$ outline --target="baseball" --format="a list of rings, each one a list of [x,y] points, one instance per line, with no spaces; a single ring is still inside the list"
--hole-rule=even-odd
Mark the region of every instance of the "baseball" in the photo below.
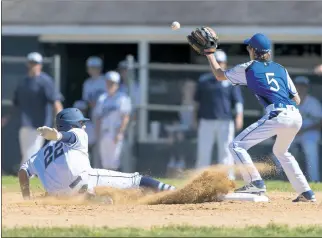
[[[171,26],[172,30],[176,30],[180,29],[180,23],[176,21],[174,21]]]

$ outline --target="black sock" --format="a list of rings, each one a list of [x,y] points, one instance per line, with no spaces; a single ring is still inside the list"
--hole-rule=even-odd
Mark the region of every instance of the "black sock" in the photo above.
[[[151,188],[158,191],[174,190],[175,188],[175,187],[161,182],[150,177],[144,176],[143,175],[140,182],[140,186]]]

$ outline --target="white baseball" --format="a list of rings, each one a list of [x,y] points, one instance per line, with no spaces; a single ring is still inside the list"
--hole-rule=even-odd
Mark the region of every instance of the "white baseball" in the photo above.
[[[180,29],[180,23],[176,21],[174,21],[171,25],[172,30],[176,30]]]

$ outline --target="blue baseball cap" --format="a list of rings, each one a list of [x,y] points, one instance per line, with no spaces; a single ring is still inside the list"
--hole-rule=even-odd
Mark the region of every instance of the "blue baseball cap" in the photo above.
[[[244,39],[244,44],[250,45],[251,47],[255,49],[255,51],[262,52],[269,52],[271,49],[271,42],[269,38],[265,35],[261,33],[256,33],[256,34],[252,36],[252,37],[245,40]]]

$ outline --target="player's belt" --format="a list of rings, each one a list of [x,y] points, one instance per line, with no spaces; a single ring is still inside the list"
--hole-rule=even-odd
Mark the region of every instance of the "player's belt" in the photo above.
[[[291,105],[287,105],[282,103],[278,103],[276,104],[271,104],[269,105],[265,108],[267,113],[271,112],[272,111],[279,111],[287,109],[292,110],[298,110],[295,106]]]
[[[68,186],[72,189],[74,189],[82,180],[81,176],[79,176]],[[85,193],[87,191],[88,187],[88,185],[86,184],[84,185],[80,188],[79,193]]]

